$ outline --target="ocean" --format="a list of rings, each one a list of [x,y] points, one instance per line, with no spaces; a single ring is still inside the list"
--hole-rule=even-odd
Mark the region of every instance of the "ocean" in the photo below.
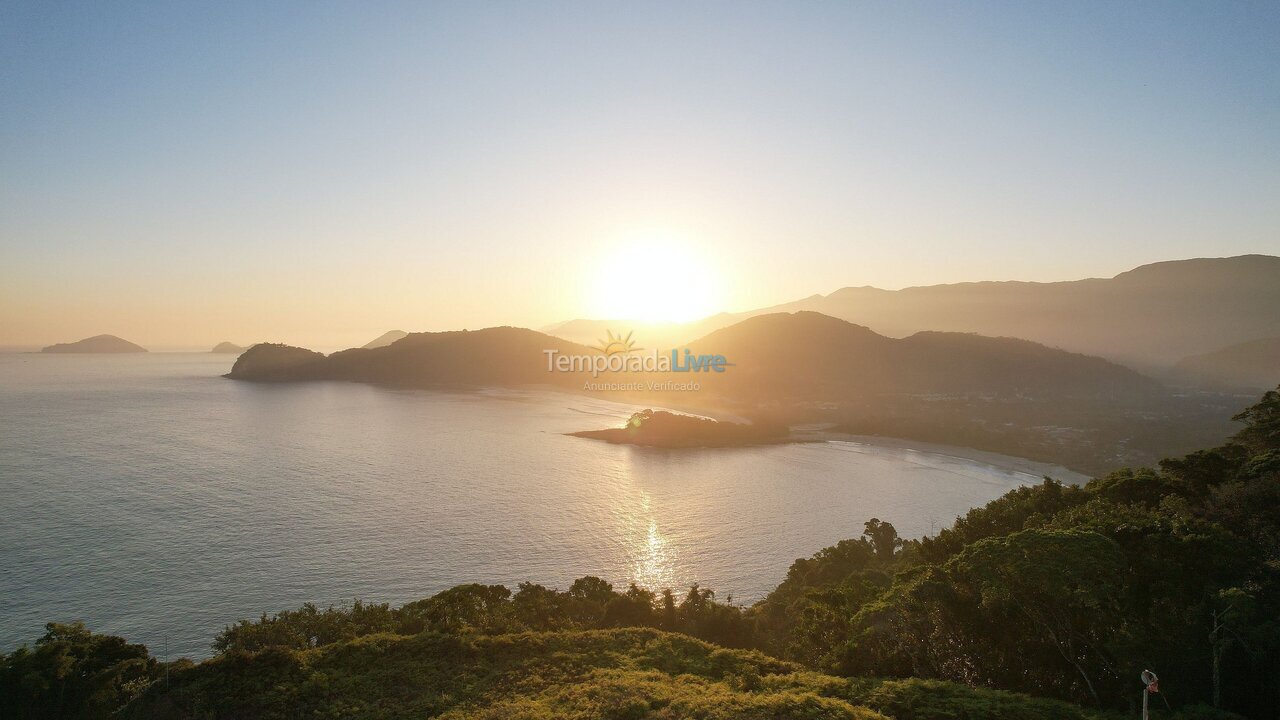
[[[593,574],[614,583],[682,589],[695,582],[736,603],[754,603],[781,581],[791,563],[841,539],[859,536],[869,517],[892,522],[904,537],[931,534],[968,510],[1043,475],[1023,461],[1005,463],[868,443],[838,442],[718,449],[670,450],[616,446],[563,433],[614,426],[638,408],[601,399],[531,390],[458,393],[396,390],[352,383],[254,384],[224,379],[235,357],[209,354],[52,355],[0,354],[0,652],[37,640],[45,622],[83,620],[95,631],[122,635],[166,657],[207,657],[213,636],[227,624],[311,602],[324,606],[359,600],[402,604],[466,581],[514,585],[525,580],[563,589],[575,578]]]

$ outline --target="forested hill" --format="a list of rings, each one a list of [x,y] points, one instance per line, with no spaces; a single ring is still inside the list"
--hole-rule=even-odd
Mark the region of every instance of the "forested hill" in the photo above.
[[[227,377],[255,381],[347,380],[403,387],[549,386],[635,404],[670,405],[740,415],[768,425],[827,423],[854,434],[882,435],[970,447],[1060,464],[1085,472],[1100,472],[1131,463],[1146,463],[1225,439],[1231,412],[1218,397],[1176,395],[1148,377],[1111,362],[1018,339],[943,332],[923,332],[901,339],[886,337],[858,325],[812,311],[757,316],[716,331],[677,352],[676,366],[683,352],[726,359],[724,372],[618,372],[548,371],[548,352],[604,360],[599,351],[528,329],[504,327],[467,331],[410,334],[384,347],[350,349],[328,355],[276,344],[257,344],[239,357]],[[671,382],[698,384],[697,392],[660,390]],[[596,390],[592,387],[626,386],[624,390]]]
[[[237,360],[228,376],[234,379],[264,381],[346,380],[407,387],[470,386],[503,386],[541,384],[580,386],[584,377],[581,373],[548,373],[545,350],[551,349],[563,354],[590,354],[593,350],[527,329],[510,327],[495,327],[481,330],[409,334],[389,344],[372,348],[354,348],[327,355],[301,348],[266,343],[253,346]]]
[[[1046,482],[1016,490],[971,512],[935,536],[918,540],[899,538],[890,519],[868,519],[864,533],[795,562],[777,589],[758,605],[746,609],[697,586],[680,593],[635,587],[620,590],[597,578],[581,578],[564,592],[525,582],[517,588],[466,584],[401,607],[359,603],[347,608],[305,607],[228,626],[217,638],[210,661],[160,664],[144,648],[73,625],[55,625],[33,646],[0,658],[0,717],[43,718],[501,718],[878,718],[877,713],[900,720],[1063,720],[1132,717],[1141,669],[1153,669],[1162,677],[1154,717],[1190,720],[1273,719],[1280,711],[1280,391],[1236,415],[1242,428],[1229,443],[1145,468],[1120,470],[1078,488]]]
[[[713,379],[710,389],[749,402],[812,401],[836,402],[894,395],[927,395],[1053,398],[1078,397],[1124,401],[1147,399],[1161,394],[1160,384],[1130,369],[1099,358],[1072,353],[1013,338],[942,332],[923,332],[901,339],[886,337],[859,325],[813,311],[756,316],[712,333],[690,345],[695,353],[720,353],[735,363],[733,370]]]
[[[1244,426],[1226,445],[1162,461],[1157,468],[1121,469],[1077,488],[1052,482],[1021,488],[969,513],[933,537],[903,542],[885,523],[872,519],[863,538],[845,541],[794,564],[784,582],[755,609],[757,646],[838,674],[932,677],[1053,696],[1096,707],[1132,710],[1134,679],[1146,667],[1159,672],[1163,697],[1175,706],[1214,705],[1260,719],[1280,714],[1280,392],[1273,391],[1235,417]]]
[[[945,332],[923,332],[896,340],[856,324],[811,311],[756,316],[712,333],[691,345],[696,354],[719,353],[736,364],[722,374],[706,378],[700,395],[717,398],[742,415],[780,424],[830,423],[847,433],[905,438],[968,447],[1060,464],[1085,473],[1099,473],[1130,464],[1147,464],[1224,440],[1231,432],[1229,420],[1240,399],[1174,393],[1146,376],[1101,358],[1072,353],[1020,339]]]
[[[1186,358],[1179,362],[1174,371],[1174,377],[1180,380],[1208,387],[1226,388],[1239,390],[1268,388],[1280,381],[1280,336],[1242,343]]]
[[[715,332],[691,344],[696,353],[725,355],[733,365],[731,372],[698,374],[712,392],[739,403],[787,403],[820,400],[830,402],[893,394],[952,394],[1030,395],[1038,397],[1078,396],[1119,399],[1149,398],[1161,392],[1159,384],[1135,372],[1102,359],[1061,351],[1026,341],[956,333],[923,333],[901,340],[885,337],[855,324],[813,312],[759,316]],[[546,350],[565,355],[599,355],[599,351],[528,329],[497,326],[480,330],[410,334],[384,347],[350,349],[328,355],[272,343],[256,345],[238,359],[228,376],[235,379],[272,381],[338,379],[406,386],[464,385],[579,384],[590,375],[579,372],[549,372]],[[634,379],[635,373],[606,373],[610,380]]]

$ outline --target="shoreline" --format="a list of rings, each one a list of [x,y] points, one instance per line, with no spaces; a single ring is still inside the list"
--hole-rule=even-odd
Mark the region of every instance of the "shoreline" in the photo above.
[[[841,442],[886,449],[910,451],[982,463],[1000,469],[1040,477],[1047,476],[1067,484],[1082,485],[1091,480],[1092,476],[1072,470],[1061,465],[967,447],[885,436],[863,435],[835,432],[811,426],[797,426],[793,431],[793,436],[798,440],[817,442]]]
[[[767,442],[709,446],[678,446],[669,449],[680,450],[713,447],[757,447],[835,442],[849,443],[886,449],[916,452],[980,463],[1002,470],[1038,477],[1048,476],[1067,484],[1083,485],[1094,477],[1057,464],[968,447],[886,436],[849,434],[831,431],[829,423],[793,425],[787,437]],[[539,384],[518,386],[486,386],[451,389],[462,392],[475,391],[493,398],[499,398],[533,394],[579,400],[585,399],[629,409],[618,416],[646,408],[666,411],[732,423],[750,423],[749,419],[720,407],[712,408],[687,404],[637,402],[638,398],[624,396],[616,398],[602,397],[598,394],[570,390],[556,386]],[[586,429],[561,434],[599,441],[603,438],[586,436],[579,433],[596,433],[601,429]],[[450,391],[442,388],[395,388],[429,392]],[[637,447],[661,447],[657,446],[612,442]]]
[[[835,442],[856,444],[884,449],[916,452],[980,463],[999,469],[1033,476],[1039,478],[1047,476],[1066,484],[1083,485],[1094,477],[1057,464],[973,448],[887,436],[850,434],[831,431],[828,423],[793,425],[788,437],[769,442],[715,447],[761,447],[791,444],[806,444]],[[749,422],[746,418],[724,410],[667,403],[647,405],[654,410],[664,410],[726,422],[740,423]],[[544,386],[535,389],[541,392],[575,398],[590,398],[594,400],[629,407],[646,407],[628,399],[609,399],[590,394],[569,392]],[[564,434],[582,437],[578,432],[598,432],[598,430],[585,430]],[[697,449],[691,446],[671,449]],[[631,444],[637,447],[650,447],[654,446]]]

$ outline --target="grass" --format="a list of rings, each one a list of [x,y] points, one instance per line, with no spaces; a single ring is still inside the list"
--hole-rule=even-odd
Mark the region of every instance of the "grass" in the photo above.
[[[632,720],[677,718],[734,719],[773,718],[865,720],[978,720],[1098,720],[1095,715],[1065,703],[935,681],[848,679],[825,675],[752,651],[725,649],[681,635],[647,628],[573,632],[462,636],[427,633],[415,636],[371,635],[310,650],[268,649],[258,653],[232,652],[174,672],[168,684],[159,683],[124,710],[123,717],[195,720],[300,718],[397,719],[440,717],[451,720],[568,718]]]

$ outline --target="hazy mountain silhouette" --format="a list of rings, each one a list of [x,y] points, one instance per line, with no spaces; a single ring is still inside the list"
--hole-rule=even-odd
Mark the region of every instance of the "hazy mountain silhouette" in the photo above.
[[[754,316],[780,310],[763,309],[738,314],[722,313],[699,320],[683,323],[657,323],[624,319],[599,320],[591,319],[576,319],[540,328],[542,332],[577,343],[589,345],[597,344],[608,332],[633,333],[643,347],[665,349],[682,347],[695,340],[715,331]]]
[[[391,330],[381,335],[363,346],[364,349],[373,349],[387,346],[409,335],[409,333],[399,330]]]
[[[735,366],[725,373],[698,373],[712,391],[744,400],[835,400],[898,393],[995,393],[1053,395],[1125,395],[1158,393],[1160,385],[1142,375],[1102,359],[1056,350],[1029,341],[953,333],[921,333],[902,340],[882,336],[865,327],[814,312],[758,316],[713,333],[690,345],[695,352],[726,355]],[[398,385],[472,385],[567,384],[582,381],[578,374],[547,372],[546,348],[570,354],[597,354],[593,349],[528,329],[501,326],[482,330],[411,334],[390,346],[344,350],[326,357],[312,351],[272,344],[255,345],[240,358],[228,376],[240,379],[273,380],[342,379]]]
[[[1280,256],[1248,255],[1229,258],[1208,258],[1163,262],[1142,266],[1110,278],[1048,283],[1022,282],[979,282],[915,287],[892,291],[868,287],[851,287],[778,306],[737,314],[722,314],[688,324],[656,326],[636,333],[646,346],[677,346],[748,317],[769,313],[810,310],[864,325],[882,334],[900,338],[925,330],[979,333],[990,336],[1016,337],[1144,368],[1168,367],[1190,355],[1262,337],[1280,335]],[[634,328],[624,320],[576,320],[546,328],[549,333],[574,341],[587,342],[609,330],[626,331]]]
[[[244,352],[247,348],[225,341],[218,344],[211,349],[210,353],[227,354],[239,354]]]
[[[1221,408],[1203,399],[1178,398],[1155,381],[1132,370],[1100,358],[1067,352],[1024,340],[942,332],[922,332],[903,339],[890,338],[843,320],[808,311],[758,316],[714,332],[690,345],[692,353],[723,355],[732,365],[723,373],[617,373],[547,372],[547,348],[567,354],[596,354],[596,350],[531,330],[506,326],[473,331],[415,333],[385,348],[344,350],[328,356],[300,348],[269,344],[255,345],[238,358],[228,377],[256,381],[348,380],[406,387],[549,386],[580,393],[586,383],[700,383],[698,392],[634,390],[599,393],[608,399],[638,403],[668,403],[712,412],[723,411],[769,423],[833,423],[849,432],[885,435],[962,445],[1057,462],[1086,470],[1105,469],[1122,463],[1149,462],[1186,446],[1199,447],[1228,436],[1232,403]]]
[[[1176,365],[1175,378],[1202,385],[1241,390],[1264,390],[1273,388],[1280,384],[1280,336],[1232,345],[1212,352],[1185,358]]]
[[[1168,455],[1223,441],[1232,432],[1231,417],[1238,402],[1229,396],[1173,393],[1151,378],[1105,359],[1064,351],[1021,339],[929,331],[897,340],[830,316],[807,312],[758,316],[717,331],[691,344],[694,354],[718,353],[736,364],[725,373],[705,375],[697,401],[712,407],[727,407],[744,416],[790,425],[828,421],[844,432],[905,438],[976,448],[1062,464],[1084,472],[1102,472],[1126,464],[1146,465]]]
[[[1136,372],[1100,358],[1067,352],[1024,340],[958,333],[922,332],[900,340],[883,336],[865,327],[819,313],[806,311],[757,316],[717,331],[691,344],[694,353],[720,353],[736,364],[730,371],[710,378],[708,388],[745,400],[771,402],[784,399],[826,402],[889,395],[947,395],[982,394],[1027,397],[1108,397],[1112,399],[1149,397],[1162,391],[1158,383]]]
[[[145,348],[113,335],[103,334],[70,343],[62,343],[44,347],[40,352],[47,353],[139,353],[148,352]]]
[[[272,344],[255,345],[238,359],[228,376],[237,379],[277,381],[335,379],[404,386],[566,384],[581,383],[581,377],[568,373],[548,373],[543,349],[556,349],[568,353],[593,353],[590,349],[528,329],[509,327],[496,327],[482,330],[408,334],[391,345],[371,349],[357,348],[337,352],[327,356],[304,349]]]

